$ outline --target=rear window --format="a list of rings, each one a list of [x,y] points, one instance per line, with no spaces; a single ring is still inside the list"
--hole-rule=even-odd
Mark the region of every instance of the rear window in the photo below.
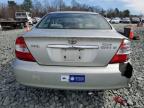
[[[41,22],[36,26],[36,28],[49,29],[111,29],[111,26],[110,25],[101,15],[97,14],[81,14],[77,13],[73,14],[69,13],[52,13],[54,14],[50,14],[43,18]]]

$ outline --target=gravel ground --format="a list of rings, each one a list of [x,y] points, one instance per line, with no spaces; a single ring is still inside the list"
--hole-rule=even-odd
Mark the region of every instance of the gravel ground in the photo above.
[[[19,84],[20,83],[17,83],[13,74],[13,70],[11,64],[15,57],[14,56],[14,42],[16,37],[22,33],[23,33],[23,30],[13,30],[0,32],[0,108],[111,108],[114,106],[113,97],[118,95],[122,96],[127,99],[130,106],[126,106],[122,108],[144,108],[144,73],[143,75],[144,69],[144,28],[141,29],[138,29],[135,31],[135,35],[140,35],[140,40],[136,40],[132,42],[132,49],[133,51],[131,55],[132,60],[132,64],[134,68],[134,74],[132,78],[128,88],[126,88],[115,90],[93,91],[94,92],[88,91],[70,91],[46,89],[38,88],[27,87]],[[119,106],[118,104],[116,108],[120,107]],[[118,25],[115,26],[118,27]]]

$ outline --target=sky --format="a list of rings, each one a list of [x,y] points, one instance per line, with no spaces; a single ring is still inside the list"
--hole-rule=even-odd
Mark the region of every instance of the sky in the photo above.
[[[105,9],[114,8],[112,9],[117,8],[121,10],[129,9],[132,14],[144,14],[144,0],[75,0],[82,4],[87,4],[93,6],[99,6]],[[24,1],[22,0],[14,0],[16,1],[16,3],[20,4]],[[71,0],[63,0],[69,5],[71,2]],[[8,1],[6,0],[0,0],[0,3],[5,3]],[[42,0],[38,0],[42,2],[44,1]],[[53,1],[51,0],[50,0],[48,1]]]

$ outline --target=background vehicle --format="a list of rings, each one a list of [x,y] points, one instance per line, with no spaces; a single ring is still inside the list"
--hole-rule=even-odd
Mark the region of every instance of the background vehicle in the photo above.
[[[110,89],[115,88],[126,87],[130,78],[132,74],[132,68],[129,62],[129,58],[128,58],[130,51],[130,42],[127,38],[116,32],[114,28],[100,15],[96,13],[88,12],[64,12],[54,12],[50,13],[43,18],[31,31],[16,39],[16,56],[17,58],[13,65],[16,78],[20,83],[31,86],[67,89]]]
[[[0,19],[0,24],[3,30],[4,29],[13,29],[19,27],[20,27],[21,23],[23,25],[26,23],[23,21],[17,21],[12,18],[9,18],[5,19]]]
[[[142,21],[144,24],[144,17],[142,17],[141,19],[141,23]]]
[[[132,23],[140,23],[140,18],[136,17],[132,17],[131,20]]]
[[[16,11],[15,16],[16,21],[23,21],[27,22],[32,25],[33,23],[33,22],[30,12],[17,12]]]
[[[127,18],[122,18],[121,23],[131,23],[130,18],[126,17]]]
[[[120,23],[121,19],[117,17],[115,18],[114,18],[109,22],[117,24]]]
[[[16,12],[15,14],[15,18],[0,19],[0,23],[3,29],[9,29],[22,28],[26,25],[26,21],[27,22],[32,25],[33,25],[33,22],[29,12]]]
[[[42,19],[40,17],[34,17],[33,20],[33,24],[39,23],[38,22]]]

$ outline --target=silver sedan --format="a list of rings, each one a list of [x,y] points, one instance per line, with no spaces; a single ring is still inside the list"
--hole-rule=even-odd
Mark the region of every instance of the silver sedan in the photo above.
[[[16,50],[15,48],[16,59],[13,64],[14,70],[15,75],[18,82],[25,85],[30,86],[51,88],[66,89],[81,89],[85,90],[104,89],[112,89],[116,88],[127,87],[130,77],[131,79],[133,69],[131,65],[129,56],[130,52],[130,42],[127,38],[116,32],[116,31],[100,14],[91,12],[64,12],[53,12],[48,14],[44,16],[40,22],[30,31],[21,36],[16,39]]]

